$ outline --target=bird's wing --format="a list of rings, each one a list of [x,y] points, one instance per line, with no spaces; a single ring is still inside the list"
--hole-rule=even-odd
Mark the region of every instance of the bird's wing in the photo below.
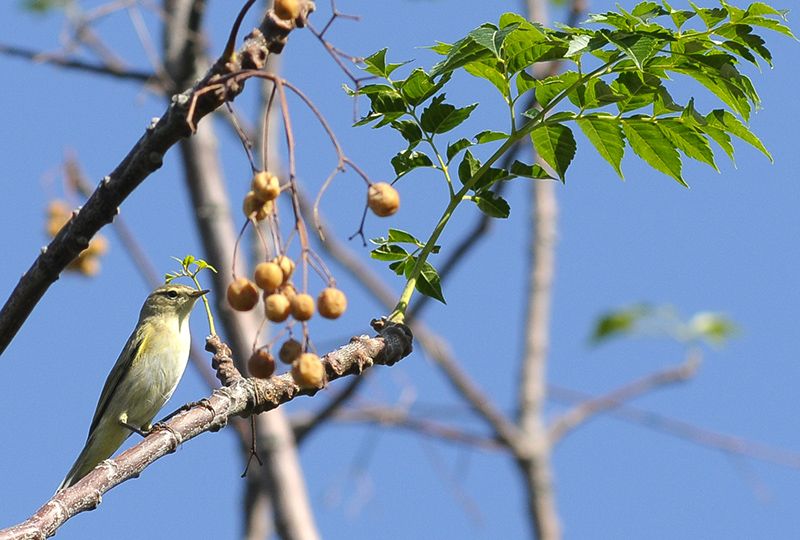
[[[99,423],[113,397],[117,388],[124,376],[130,373],[131,366],[140,353],[150,336],[144,332],[138,327],[143,325],[137,325],[137,329],[132,333],[115,363],[106,381],[100,396],[97,406],[89,431],[89,437]]]

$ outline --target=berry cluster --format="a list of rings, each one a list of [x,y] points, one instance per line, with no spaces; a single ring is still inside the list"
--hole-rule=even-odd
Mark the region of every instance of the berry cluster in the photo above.
[[[332,277],[325,271],[320,273],[328,284],[315,298],[304,290],[299,291],[292,280],[297,264],[285,252],[287,246],[282,246],[278,236],[277,198],[284,189],[291,189],[290,184],[282,186],[278,177],[264,170],[253,173],[250,189],[244,197],[243,210],[249,222],[258,227],[258,222],[266,221],[274,240],[272,251],[279,254],[256,265],[252,277],[235,276],[225,292],[229,306],[238,311],[249,311],[255,308],[263,298],[264,318],[274,323],[286,323],[290,337],[281,346],[279,356],[283,362],[292,366],[292,375],[300,387],[321,387],[324,383],[324,368],[318,356],[308,351],[307,322],[317,313],[325,319],[336,319],[345,312],[347,305],[346,295],[335,287]],[[248,362],[248,370],[254,377],[267,378],[275,373],[276,363],[268,345],[255,349]],[[291,337],[294,323],[303,324],[303,343]],[[314,265],[308,254],[309,250],[304,244],[302,262],[305,268]]]

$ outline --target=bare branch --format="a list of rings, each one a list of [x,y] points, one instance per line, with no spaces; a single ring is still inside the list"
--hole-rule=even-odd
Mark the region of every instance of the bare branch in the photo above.
[[[75,485],[59,492],[26,521],[10,528],[0,531],[0,540],[49,537],[71,517],[98,506],[104,493],[125,481],[136,477],[155,461],[174,451],[182,444],[207,431],[217,431],[224,427],[231,418],[269,411],[299,396],[314,396],[321,388],[299,388],[289,373],[266,380],[240,378],[230,386],[216,390],[206,399],[175,415],[136,445],[114,459],[106,460]],[[411,353],[411,332],[402,325],[388,325],[380,330],[378,337],[357,336],[350,343],[322,357],[328,382],[350,375],[359,375],[374,364],[392,365]]]
[[[575,429],[579,427],[598,415],[616,408],[633,399],[668,385],[684,382],[692,378],[696,373],[700,365],[702,358],[698,351],[691,351],[684,362],[679,365],[651,374],[630,383],[603,396],[589,399],[575,406],[552,421],[548,430],[549,444],[554,445]]]
[[[348,423],[364,423],[385,428],[401,428],[428,437],[448,442],[470,446],[484,450],[501,451],[507,451],[508,447],[494,438],[462,430],[424,418],[416,417],[410,414],[407,410],[395,407],[375,406],[366,406],[365,407],[339,409],[333,417],[333,421]],[[300,430],[315,419],[311,418],[296,422],[295,428]],[[362,380],[363,376],[357,379]]]

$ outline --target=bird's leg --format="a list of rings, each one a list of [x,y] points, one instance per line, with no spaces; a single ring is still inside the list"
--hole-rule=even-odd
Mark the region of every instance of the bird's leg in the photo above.
[[[137,427],[130,424],[121,418],[119,421],[120,425],[121,425],[129,430],[138,434],[143,437],[149,435],[152,430],[152,426],[149,424],[146,426]]]

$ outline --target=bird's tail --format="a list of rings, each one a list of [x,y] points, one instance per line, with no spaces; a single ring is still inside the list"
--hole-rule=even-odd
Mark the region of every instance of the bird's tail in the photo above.
[[[115,452],[131,432],[119,426],[109,429],[101,426],[90,434],[83,449],[68,473],[56,491],[57,492],[72,486],[94,469],[99,463],[108,458]]]

